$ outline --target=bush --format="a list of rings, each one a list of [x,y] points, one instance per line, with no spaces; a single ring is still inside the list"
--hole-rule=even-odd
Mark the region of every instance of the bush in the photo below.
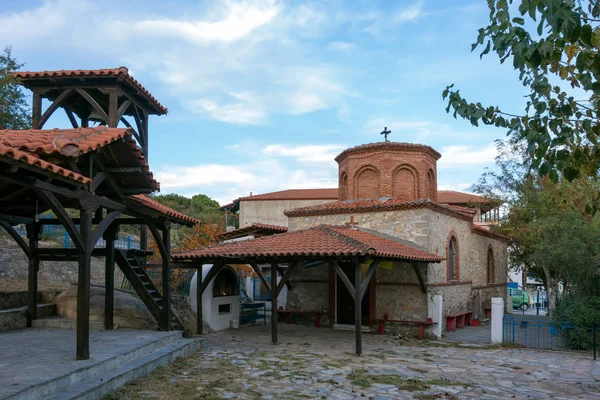
[[[553,318],[559,333],[565,344],[568,348],[582,350],[587,349],[591,349],[593,344],[593,333],[592,329],[594,322],[600,323],[600,296],[584,296],[572,294],[565,299],[561,300],[557,303]],[[600,332],[597,332],[598,339],[600,342]]]

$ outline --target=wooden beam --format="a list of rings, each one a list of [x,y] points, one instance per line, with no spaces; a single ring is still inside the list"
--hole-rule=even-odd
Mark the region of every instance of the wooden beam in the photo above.
[[[8,223],[17,225],[18,224],[26,224],[34,222],[34,219],[32,218],[16,216],[4,214],[0,214],[0,221],[3,221]]]
[[[376,270],[376,269],[380,262],[380,260],[374,260],[370,265],[364,278],[360,287],[359,295],[362,302],[362,300],[364,295],[369,285],[370,281]]]
[[[92,232],[92,224],[93,208],[87,208],[80,211],[81,225],[80,224],[81,234],[81,250],[79,254],[78,282],[77,295],[77,310],[76,333],[76,356],[78,360],[85,360],[89,359],[89,331],[90,291],[91,269],[91,252],[87,252],[88,245]]]
[[[123,116],[126,111],[132,103],[132,101],[128,99],[126,99],[117,110],[117,121],[123,119]]]
[[[73,128],[75,128],[75,129],[79,128],[79,124],[78,124],[76,119],[72,112],[66,108],[64,108],[64,110]]]
[[[168,224],[163,228],[162,237],[165,248],[166,254],[162,256],[162,276],[163,298],[162,321],[163,319],[164,330],[168,331],[170,328],[170,274],[170,268],[169,264],[170,260],[170,249],[171,245],[170,230],[170,225]]]
[[[292,273],[297,266],[303,264],[302,260],[299,260],[294,263],[290,265],[288,265],[288,267],[286,271],[282,276],[282,277],[278,284],[277,282],[275,294],[278,297],[285,284],[288,283],[290,277]],[[278,271],[280,271],[279,265],[275,264],[277,267]]]
[[[102,172],[97,172],[92,179],[92,182],[90,186],[90,190],[91,192],[95,192],[99,185],[104,181],[106,177],[106,173]]]
[[[39,256],[38,258],[33,252],[38,247],[39,241],[39,224],[34,223],[27,225],[27,233],[29,241],[28,247],[31,253],[28,258],[28,294],[27,323],[27,327],[31,327],[33,320],[37,319],[38,287]]]
[[[22,237],[9,223],[4,221],[0,221],[0,225],[13,239],[17,244],[23,251],[28,258],[32,258],[32,251],[28,245]]]
[[[271,289],[271,285],[269,283],[266,279],[261,269],[256,263],[256,262],[251,260],[248,263],[253,269],[269,293],[272,293]]]
[[[32,118],[32,129],[40,129],[40,125],[42,106],[42,101],[40,89],[33,89]]]
[[[278,316],[277,307],[278,309],[277,302],[277,294],[272,292],[271,293],[271,308],[272,340],[272,344],[276,345],[278,342],[278,334],[277,330]],[[274,288],[277,283],[277,263],[271,263],[271,283],[272,283],[271,287]]]
[[[102,220],[96,227],[93,231],[88,241],[88,245],[87,252],[91,253],[93,249],[98,241],[113,222],[121,215],[121,211],[111,211]]]
[[[50,207],[67,231],[76,247],[80,252],[84,252],[85,250],[84,242],[78,230],[63,206],[56,198],[53,193],[47,190],[40,189],[36,189],[36,192],[45,203]]]
[[[132,125],[124,118],[122,117],[120,120],[125,126],[132,129],[133,130],[133,134],[136,139],[139,142],[137,143],[141,143],[141,140],[139,135],[135,129],[133,129]]]
[[[419,269],[419,265],[418,263],[413,261],[411,264],[417,276],[422,293],[427,293],[425,281]]]
[[[140,173],[142,172],[142,168],[138,167],[109,167],[106,169],[108,173]]]
[[[284,277],[284,272],[281,267],[277,263],[277,270],[280,276]],[[287,281],[286,279],[285,284],[288,288],[288,290],[292,290],[292,286],[288,279]],[[278,292],[279,294],[279,291]]]
[[[356,292],[354,297],[355,307],[355,335],[356,353],[359,357],[362,353],[362,300],[361,296]],[[360,262],[356,261],[354,263],[354,269],[355,275],[354,284],[356,288],[362,288],[361,279],[361,266]]]
[[[215,263],[208,272],[206,277],[203,280],[203,282],[201,288],[201,293],[202,295],[210,283],[216,276],[225,266],[225,264],[223,263]]]
[[[39,124],[39,128],[37,129],[42,129],[44,125],[50,117],[73,92],[73,89],[65,89],[54,101],[43,114],[40,119]]]
[[[156,226],[153,224],[149,224],[148,227],[154,239],[160,254],[162,258],[167,257],[167,261],[169,259],[167,256],[168,254],[164,244],[160,233]]]
[[[109,119],[107,114],[91,95],[84,90],[85,89],[78,88],[74,90],[76,90],[92,107],[100,116],[104,120],[102,121],[108,122]]]
[[[103,236],[106,242],[105,251],[105,305],[104,324],[106,330],[113,330],[114,324],[114,273],[115,265],[114,242],[117,238],[119,227],[114,225],[106,229]]]
[[[336,272],[338,276],[339,276],[351,295],[354,300],[355,300],[355,289],[353,285],[350,281],[346,274],[342,271],[338,264],[336,260],[333,260],[330,264]]]
[[[111,90],[109,93],[108,117],[107,123],[110,128],[116,128],[118,124],[119,119],[118,108],[118,100],[119,96],[117,90]]]
[[[122,190],[119,185],[114,178],[110,173],[108,169],[99,155],[94,155],[94,160],[101,171],[105,173],[106,175],[105,179],[111,189],[119,199],[123,199],[125,196]]]

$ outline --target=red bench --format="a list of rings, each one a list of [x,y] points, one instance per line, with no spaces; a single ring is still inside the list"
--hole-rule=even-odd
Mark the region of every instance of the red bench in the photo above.
[[[447,322],[447,331],[456,331],[457,328],[462,329],[467,325],[472,326],[472,319],[473,311],[464,311],[466,312],[461,312],[449,315],[446,316]]]
[[[419,324],[419,331],[418,340],[422,340],[424,337],[424,332],[425,326],[436,324],[429,317],[426,321],[422,321],[400,320],[391,320],[387,314],[385,314],[383,319],[375,319],[374,321],[378,323],[379,326],[378,331],[380,335],[384,334],[385,330],[385,322],[395,323],[414,324]]]
[[[325,314],[325,312],[321,311],[313,311],[295,310],[291,310],[283,309],[279,308],[276,312],[285,314],[285,323],[290,325],[291,321],[291,314],[315,314],[316,318],[315,324],[316,328],[320,328],[321,326],[321,315]]]

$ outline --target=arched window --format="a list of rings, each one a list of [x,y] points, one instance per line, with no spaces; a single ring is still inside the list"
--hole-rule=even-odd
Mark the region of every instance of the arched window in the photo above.
[[[418,179],[418,174],[411,168],[407,166],[402,166],[395,171],[392,192],[393,197],[404,200],[415,200],[418,196],[418,189],[417,185]]]
[[[378,171],[374,168],[369,166],[364,168],[357,173],[355,181],[355,198],[360,199],[365,199],[376,198],[380,196],[379,191],[379,175]]]
[[[436,199],[435,192],[435,179],[434,174],[432,170],[429,170],[427,174],[427,195],[429,199],[434,200]]]
[[[494,262],[495,262],[492,248],[491,247],[488,249],[487,258],[487,283],[490,284],[494,282],[495,267]]]
[[[347,200],[348,198],[348,178],[346,173],[344,171],[341,176],[339,184],[339,196],[340,196],[339,200]]]
[[[239,281],[237,276],[235,272],[229,267],[225,267],[220,271],[214,279],[213,290],[213,297],[231,296],[239,294]]]
[[[451,236],[448,243],[447,268],[448,281],[456,281],[459,279],[458,260],[458,247],[456,239],[454,236]]]

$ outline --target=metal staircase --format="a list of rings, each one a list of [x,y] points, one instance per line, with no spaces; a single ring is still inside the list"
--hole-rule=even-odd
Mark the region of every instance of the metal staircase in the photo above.
[[[137,255],[145,252],[138,250],[123,250],[115,249],[115,261],[139,297],[144,303],[159,325],[162,326],[163,304],[164,303],[162,295],[149,277]],[[170,329],[175,330],[183,329],[183,325],[179,320],[173,310],[171,312]]]

